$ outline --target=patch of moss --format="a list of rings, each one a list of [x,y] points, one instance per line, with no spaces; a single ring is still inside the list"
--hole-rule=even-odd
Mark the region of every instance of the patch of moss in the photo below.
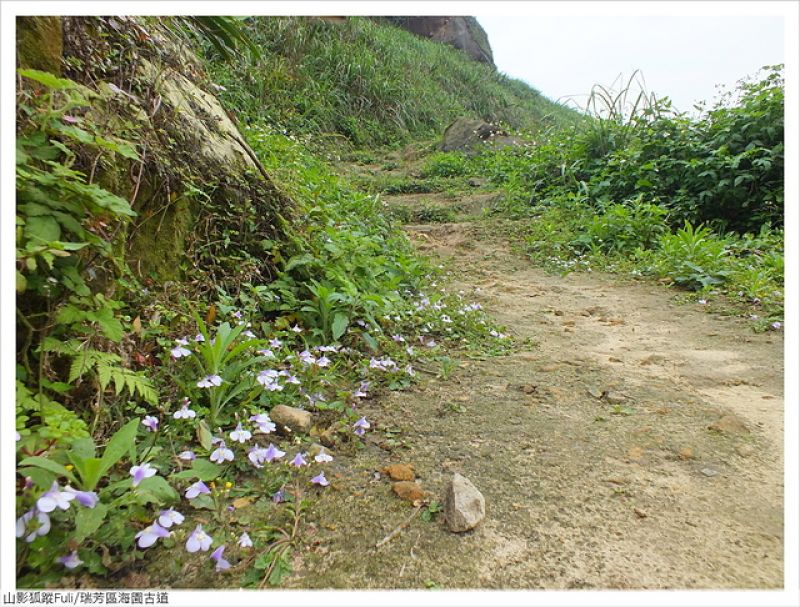
[[[30,17],[17,17],[17,60],[19,68],[31,68],[46,71],[61,76],[61,62],[63,50],[63,35],[60,17],[32,16]]]

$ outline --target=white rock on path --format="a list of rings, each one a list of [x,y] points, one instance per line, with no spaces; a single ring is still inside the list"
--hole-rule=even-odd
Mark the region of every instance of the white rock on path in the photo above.
[[[445,518],[449,530],[453,532],[463,532],[473,529],[485,519],[485,499],[479,490],[474,486],[470,480],[456,472],[446,487],[443,499]]]

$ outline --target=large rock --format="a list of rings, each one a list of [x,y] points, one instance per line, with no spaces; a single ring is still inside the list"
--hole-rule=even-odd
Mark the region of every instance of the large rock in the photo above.
[[[511,136],[501,128],[481,120],[460,117],[448,126],[444,133],[439,149],[446,152],[459,151],[468,154],[478,153],[482,147],[489,145],[500,147],[518,145],[522,142]]]
[[[474,60],[494,66],[492,50],[486,33],[474,17],[454,16],[403,16],[401,17],[387,17],[386,20],[395,25],[422,37],[446,44],[463,51]]]
[[[456,472],[446,487],[443,499],[445,518],[448,528],[454,532],[463,532],[473,529],[485,519],[485,499],[479,490],[465,477]]]
[[[312,424],[312,414],[304,410],[284,405],[276,405],[270,412],[270,418],[281,430],[288,430],[295,433],[308,433]]]

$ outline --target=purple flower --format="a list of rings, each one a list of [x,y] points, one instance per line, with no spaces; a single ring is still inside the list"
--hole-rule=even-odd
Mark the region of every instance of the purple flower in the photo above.
[[[186,451],[181,452],[177,457],[182,460],[187,461],[192,461],[196,459],[196,456],[193,451],[189,450],[184,450]]]
[[[406,351],[409,356],[414,356],[414,350],[413,346],[410,345],[406,347]]]
[[[194,337],[195,342],[204,342],[205,340],[204,336],[200,333]]]
[[[392,339],[396,342],[399,343],[403,343],[406,341],[404,337],[401,335],[392,335]]]
[[[269,340],[269,342],[271,347],[276,348],[280,347],[282,345],[282,341],[277,338],[273,338]]]
[[[325,463],[329,462],[333,460],[332,456],[325,452],[324,448],[321,448],[318,454],[313,459],[318,463]]]
[[[179,512],[174,510],[174,507],[167,510],[162,510],[158,519],[158,524],[165,528],[170,528],[173,524],[178,525],[184,521],[185,517]]]
[[[416,375],[416,374],[412,366],[413,365],[408,364],[405,368],[405,373],[412,377]]]
[[[133,478],[132,486],[136,487],[143,479],[152,477],[158,472],[157,469],[152,466],[148,463],[134,466],[128,471]]]
[[[782,325],[782,323],[778,321],[777,321],[775,322],[774,322],[770,325],[773,330],[777,330],[781,329]]]
[[[248,458],[251,462],[256,468],[262,468],[266,457],[267,449],[258,446],[254,446],[249,450],[248,454]]]
[[[19,432],[17,430],[16,433],[16,440],[17,442],[21,440],[21,436]]]
[[[137,540],[137,545],[141,548],[147,548],[155,544],[158,539],[170,536],[170,531],[168,531],[157,522],[153,522],[150,526],[138,532],[135,536]]]
[[[183,402],[180,409],[173,414],[174,419],[192,419],[196,417],[196,412],[189,408],[190,402],[189,398],[184,398]]]
[[[247,430],[243,429],[241,423],[238,423],[236,429],[230,433],[230,438],[234,441],[238,442],[243,443],[247,442],[251,437],[251,433]]]
[[[188,487],[185,493],[185,497],[190,500],[197,497],[201,494],[207,494],[211,493],[211,492],[207,485],[201,480],[200,480],[193,484]]]
[[[232,317],[238,320],[242,318],[242,312],[237,310],[236,310],[231,313],[231,315]]]
[[[303,332],[303,329],[296,324],[292,327],[291,326],[291,330],[296,333],[300,333]]]
[[[271,463],[274,460],[282,458],[286,453],[277,448],[274,444],[270,443],[264,455],[264,460]]]
[[[209,557],[216,562],[216,571],[220,571],[224,570],[229,569],[231,565],[227,560],[222,557],[225,547],[224,545],[217,548]]]
[[[369,382],[363,381],[359,387],[353,394],[354,397],[362,398],[367,396],[367,391],[369,387]]]
[[[151,416],[145,416],[141,423],[151,432],[158,430],[159,421],[157,417]]]
[[[203,378],[197,382],[197,387],[204,388],[209,388],[219,386],[223,383],[223,379],[218,375],[208,375]]]
[[[32,509],[19,518],[16,523],[16,537],[21,538],[28,531],[29,523],[35,519],[35,523],[26,538],[27,543],[33,542],[36,537],[45,535],[50,531],[51,525],[49,516],[45,513]]]
[[[253,547],[253,543],[247,532],[243,532],[240,537],[238,541],[238,545],[243,548]]]
[[[224,442],[221,442],[218,448],[211,454],[210,459],[213,462],[222,464],[225,461],[233,461],[234,457],[233,451],[227,448]]]
[[[307,350],[304,350],[297,355],[300,361],[307,365],[312,364],[316,361],[315,357]]]
[[[65,486],[65,491],[73,494],[78,503],[85,507],[94,508],[99,501],[99,498],[96,492],[89,492],[76,490],[69,486]]]
[[[329,485],[329,481],[325,478],[324,472],[321,472],[320,474],[316,476],[311,479],[311,483],[316,484],[317,484],[324,487]]]
[[[299,385],[301,384],[300,380],[294,375],[290,374],[286,376],[286,381],[285,379],[286,384],[290,384]],[[320,361],[322,360],[321,358]]]
[[[242,332],[242,335],[251,339],[256,339],[256,335],[250,330],[249,329]]]
[[[330,364],[330,360],[327,356],[323,355],[317,360],[315,364],[320,367],[326,367]]]
[[[58,508],[66,511],[69,507],[69,502],[76,498],[75,494],[67,491],[61,491],[57,481],[54,481],[50,489],[37,500],[37,507],[40,512],[47,513],[51,512]]]
[[[285,493],[283,489],[284,488],[282,488],[277,491],[271,496],[272,501],[276,503],[281,503],[285,502]]]
[[[289,464],[299,468],[308,464],[307,463],[303,456],[304,454],[299,451]]]
[[[69,555],[56,558],[56,562],[60,563],[69,569],[74,569],[83,564],[83,561],[79,558],[76,550],[73,550]]]
[[[213,539],[202,530],[202,525],[198,524],[195,530],[191,534],[187,540],[186,545],[186,550],[191,553],[199,551],[207,551],[210,547],[213,541]]]
[[[184,338],[176,340],[177,345],[171,350],[171,354],[173,358],[177,359],[183,357],[189,356],[193,353],[186,347],[188,344],[188,339]]]
[[[370,428],[370,424],[363,415],[353,426],[355,430],[355,434],[359,436],[364,436],[365,430]]]
[[[267,358],[275,358],[275,356],[272,350],[266,349],[256,350],[257,354],[259,354]]]

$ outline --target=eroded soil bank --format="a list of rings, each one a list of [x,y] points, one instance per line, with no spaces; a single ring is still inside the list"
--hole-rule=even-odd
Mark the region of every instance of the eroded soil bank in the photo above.
[[[407,226],[419,249],[451,264],[458,288],[500,320],[523,345],[512,355],[479,361],[466,359],[448,378],[430,376],[411,389],[366,402],[361,409],[378,427],[355,458],[338,457],[336,478],[309,515],[304,543],[288,588],[654,588],[777,588],[783,585],[783,336],[777,333],[754,334],[744,321],[707,314],[698,306],[676,304],[670,291],[656,284],[591,273],[550,276],[513,253],[492,222],[479,221]],[[412,514],[413,506],[395,496],[381,469],[392,462],[413,463],[421,486],[436,500],[452,472],[462,472],[485,494],[488,517],[476,530],[458,535],[449,532],[439,518],[427,523],[416,515],[394,539],[374,547]]]

